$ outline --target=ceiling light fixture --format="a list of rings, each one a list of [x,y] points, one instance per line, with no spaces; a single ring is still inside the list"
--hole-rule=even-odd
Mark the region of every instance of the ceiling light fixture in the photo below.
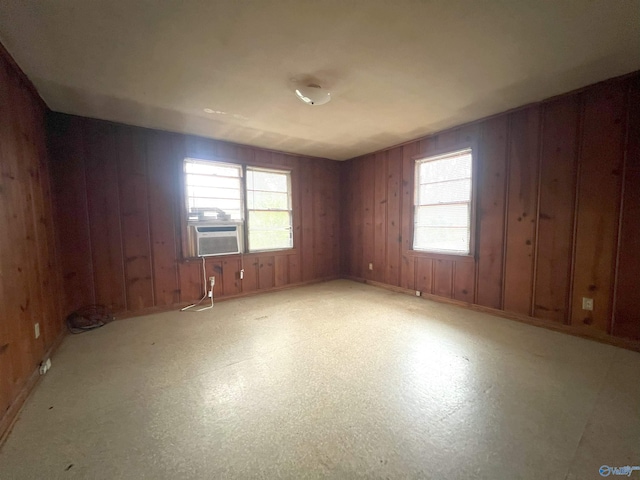
[[[319,85],[315,83],[306,83],[296,86],[295,91],[296,96],[303,102],[306,104],[314,106],[326,104],[331,100],[331,96],[330,92]]]

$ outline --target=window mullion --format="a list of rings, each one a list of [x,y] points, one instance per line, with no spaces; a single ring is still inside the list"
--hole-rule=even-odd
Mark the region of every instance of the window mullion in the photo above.
[[[243,181],[241,187],[243,191],[241,195],[243,199],[243,207],[244,217],[243,219],[244,233],[243,237],[244,249],[245,252],[249,252],[249,228],[250,230],[249,221],[248,198],[247,177],[247,166],[243,164],[242,169],[242,173]]]

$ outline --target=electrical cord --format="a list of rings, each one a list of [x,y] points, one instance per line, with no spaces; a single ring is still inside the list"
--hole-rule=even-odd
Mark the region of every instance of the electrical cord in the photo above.
[[[214,295],[213,290],[215,283],[214,277],[211,278],[211,279],[209,295],[211,299],[211,305],[206,307],[204,307],[196,310],[194,311],[199,312],[210,309],[214,307]]]
[[[202,298],[197,302],[181,309],[180,311],[186,311],[194,307],[198,306],[206,299],[209,294],[206,287],[207,283],[206,272],[206,267],[205,258],[203,255],[202,260],[203,280],[203,284],[205,287],[205,292]],[[213,288],[214,284],[214,280],[212,280],[211,285],[211,305],[200,309],[193,310],[197,312],[213,308],[214,304]]]
[[[70,332],[74,334],[82,333],[100,327],[116,319],[106,306],[98,304],[95,305],[87,305],[71,313],[66,319],[66,324]]]

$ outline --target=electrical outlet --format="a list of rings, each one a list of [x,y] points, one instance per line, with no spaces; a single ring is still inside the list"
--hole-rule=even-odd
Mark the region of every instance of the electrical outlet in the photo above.
[[[242,280],[244,277],[244,269],[241,269],[240,272],[240,279]]]
[[[40,374],[43,375],[51,368],[51,361],[49,358],[45,361],[41,362],[39,370]]]
[[[420,291],[416,291],[415,294],[418,298],[419,297],[421,296],[421,292]]]
[[[213,287],[215,284],[215,278],[216,277],[212,276],[210,277],[209,278],[210,283]]]
[[[373,263],[369,263],[369,264],[368,266],[370,271],[374,270],[373,269]]]
[[[594,302],[593,298],[582,297],[582,309],[588,311],[593,311],[594,307]]]
[[[40,327],[39,323],[37,323],[34,325],[35,337],[37,339],[38,339],[40,335]]]

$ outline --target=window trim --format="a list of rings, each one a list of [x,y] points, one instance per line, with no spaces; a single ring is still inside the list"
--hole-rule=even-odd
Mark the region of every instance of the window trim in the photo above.
[[[245,217],[244,224],[246,234],[244,241],[246,253],[257,253],[274,252],[287,251],[295,248],[294,237],[294,213],[292,181],[292,169],[288,168],[280,168],[266,167],[246,164],[242,166],[244,178],[244,213]],[[249,204],[247,196],[248,190],[246,181],[247,177],[247,170],[265,171],[276,173],[287,173],[288,186],[287,184],[290,210],[285,210],[290,213],[291,227],[291,247],[274,249],[256,250],[250,251],[249,248]],[[285,211],[283,210],[273,210],[276,211]],[[257,211],[255,208],[253,211]]]
[[[211,257],[208,261],[234,260],[242,256],[247,260],[268,254],[270,256],[282,256],[295,255],[299,253],[298,246],[300,239],[301,224],[300,213],[300,199],[298,189],[299,175],[297,163],[293,162],[281,163],[276,161],[267,163],[253,158],[249,160],[229,158],[187,148],[185,152],[181,154],[177,174],[179,201],[179,219],[180,223],[177,227],[179,256],[180,263],[188,263],[194,260],[202,260],[195,253],[191,254],[189,246],[189,223],[187,213],[188,209],[184,163],[185,159],[193,159],[208,162],[214,162],[242,167],[243,183],[245,180],[246,168],[251,167],[262,169],[280,171],[287,171],[290,175],[290,188],[292,224],[292,247],[283,249],[248,252],[248,231],[244,236],[243,243],[245,252],[241,254],[234,254]],[[243,213],[246,207],[246,184],[243,188]],[[243,222],[243,227],[246,227],[247,218]]]
[[[245,176],[246,172],[243,165],[227,161],[207,160],[191,157],[185,157],[182,162],[182,173],[183,171],[182,181],[183,187],[182,194],[184,198],[184,207],[187,211],[186,218],[187,226],[196,225],[200,222],[193,222],[189,221],[189,204],[187,195],[186,178],[187,173],[185,167],[185,163],[189,160],[195,163],[215,163],[224,166],[236,168],[240,171],[240,212],[245,213],[246,194],[243,194],[242,188],[245,181]],[[207,176],[207,174],[198,174],[201,175]],[[211,199],[216,197],[207,197]],[[226,177],[229,178],[236,178],[234,177]]]
[[[476,260],[476,251],[477,223],[476,219],[477,199],[478,169],[478,149],[477,142],[461,142],[449,147],[429,148],[411,156],[412,172],[411,170],[413,188],[411,198],[410,207],[409,230],[410,236],[409,249],[405,250],[404,254],[411,257],[417,257],[430,258],[442,260],[467,261],[472,262]],[[471,170],[470,224],[469,254],[464,253],[458,254],[450,252],[443,252],[420,250],[413,249],[415,214],[415,200],[417,180],[416,178],[416,165],[418,161],[426,158],[444,155],[451,153],[455,153],[467,149],[471,150],[472,161]]]

